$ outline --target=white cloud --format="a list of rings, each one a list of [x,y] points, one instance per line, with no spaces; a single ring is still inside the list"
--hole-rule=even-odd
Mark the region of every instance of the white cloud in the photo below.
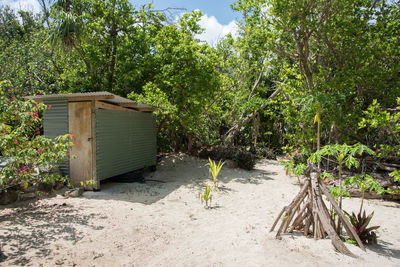
[[[209,17],[206,13],[205,16],[204,14],[199,22],[199,25],[203,28],[205,28],[205,31],[201,34],[196,37],[200,39],[209,43],[208,44],[212,46],[216,44],[225,36],[229,33],[231,33],[233,37],[237,37],[238,27],[235,21],[231,21],[229,24],[225,25],[220,24],[217,19],[213,16]]]
[[[38,1],[36,0],[5,0],[1,1],[1,3],[2,6],[7,6],[7,5],[12,9],[17,10],[21,10],[30,11],[34,13],[36,13],[40,12],[41,8]]]
[[[215,16],[209,16],[206,14],[202,16],[199,25],[206,30],[203,33],[197,36],[200,40],[205,41],[211,46],[215,45],[229,33],[236,37],[238,32],[238,27],[236,21],[232,21],[228,24],[224,25],[219,23]],[[0,0],[1,2],[0,6],[2,5],[4,6],[8,5],[15,10],[24,10],[31,11],[35,13],[40,12],[41,8],[39,2],[36,0]]]

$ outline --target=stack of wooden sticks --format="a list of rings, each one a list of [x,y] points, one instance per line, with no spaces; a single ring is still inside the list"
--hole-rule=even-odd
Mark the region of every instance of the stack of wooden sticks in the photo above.
[[[346,255],[356,257],[345,245],[340,238],[335,229],[335,223],[331,216],[321,195],[326,195],[328,201],[332,206],[345,230],[350,237],[355,239],[361,249],[365,251],[365,247],[349,221],[345,216],[335,199],[320,178],[320,171],[312,165],[309,165],[305,171],[306,179],[300,191],[289,205],[284,207],[276,219],[270,231],[274,230],[280,219],[282,220],[276,235],[276,239],[281,239],[281,233],[291,232],[295,230],[299,230],[303,231],[305,236],[313,235],[315,239],[322,239],[328,236],[331,240],[334,247],[340,252]]]

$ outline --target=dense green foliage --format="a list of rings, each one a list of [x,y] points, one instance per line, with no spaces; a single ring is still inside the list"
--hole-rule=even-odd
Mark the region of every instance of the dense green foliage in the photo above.
[[[219,76],[216,70],[216,56],[215,50],[205,44],[201,44],[193,36],[201,31],[197,23],[201,16],[201,12],[194,12],[180,18],[177,25],[168,25],[159,30],[154,39],[154,55],[156,73],[151,81],[147,82],[140,93],[134,91],[128,95],[132,99],[159,107],[159,111],[156,112],[159,126],[159,133],[161,144],[173,142],[171,147],[181,149],[192,148],[193,142],[212,143],[216,137],[213,128],[217,129],[218,116],[214,107],[210,106],[220,88]]]
[[[50,171],[64,160],[72,146],[72,137],[68,135],[58,137],[54,140],[44,138],[41,134],[41,119],[39,115],[46,107],[45,105],[36,103],[30,100],[21,99],[20,91],[7,83],[0,83],[0,150],[0,154],[5,157],[2,160],[6,162],[6,166],[0,170],[0,190],[22,184],[25,188],[32,184],[35,184],[40,182],[47,183],[55,182],[63,179],[59,173]]]
[[[284,1],[240,0],[235,5],[235,9],[243,12],[244,18],[242,25],[242,39],[247,43],[252,55],[263,54],[266,58],[263,63],[276,69],[276,86],[280,86],[282,91],[278,100],[281,104],[280,111],[284,115],[286,140],[290,146],[295,148],[299,146],[309,149],[315,146],[316,140],[312,118],[318,111],[322,120],[321,128],[322,142],[327,143],[361,141],[366,142],[365,136],[361,135],[357,126],[363,116],[362,111],[368,107],[374,99],[378,99],[383,108],[393,107],[399,92],[400,70],[398,49],[400,42],[399,4],[391,1]]]
[[[232,8],[242,15],[237,39],[229,35],[213,47],[197,39],[197,35],[203,31],[198,23],[202,15],[200,11],[184,14],[170,25],[162,11],[155,11],[151,5],[136,8],[127,0],[67,0],[52,1],[47,10],[35,15],[25,12],[16,12],[5,7],[0,8],[0,80],[8,80],[24,94],[97,91],[105,90],[158,107],[156,114],[158,129],[158,142],[160,151],[191,150],[199,147],[227,144],[258,148],[269,147],[279,151],[291,152],[298,151],[310,155],[317,147],[316,125],[312,124],[316,113],[321,117],[320,132],[321,146],[338,143],[361,143],[376,150],[378,156],[399,158],[399,114],[396,101],[400,93],[400,4],[396,1],[351,1],[347,0],[331,1],[238,0],[232,3]]]

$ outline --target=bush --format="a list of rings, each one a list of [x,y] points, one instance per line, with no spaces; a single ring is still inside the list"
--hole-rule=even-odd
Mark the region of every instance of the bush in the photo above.
[[[257,147],[255,152],[256,152],[257,157],[262,158],[271,159],[276,160],[276,155],[273,149],[265,147]]]
[[[47,107],[42,104],[38,104],[33,101],[23,99],[18,90],[13,88],[8,82],[0,82],[0,155],[7,159],[5,166],[0,171],[0,191],[15,186],[20,185],[26,188],[31,184],[46,183],[52,183],[63,179],[60,174],[49,172],[42,172],[41,169],[53,169],[65,159],[69,151],[72,147],[72,136],[68,135],[60,136],[53,140],[48,139],[41,135],[41,120],[40,115]]]
[[[256,163],[257,156],[251,152],[247,151],[244,147],[228,147],[218,146],[216,147],[206,148],[202,148],[193,155],[202,158],[209,158],[213,160],[220,160],[224,161],[227,160],[231,160],[237,163],[239,168],[249,170],[253,169]]]
[[[238,167],[244,169],[248,170],[252,170],[254,167],[256,163],[256,156],[250,152],[242,150],[240,150],[235,156],[233,159],[238,165]]]
[[[210,159],[220,161],[218,160],[223,160],[223,161],[228,159],[233,160],[235,156],[240,148],[234,147],[229,147],[218,146],[214,147],[206,148],[201,148],[197,153],[195,156],[199,156],[198,157],[207,159],[210,158]]]

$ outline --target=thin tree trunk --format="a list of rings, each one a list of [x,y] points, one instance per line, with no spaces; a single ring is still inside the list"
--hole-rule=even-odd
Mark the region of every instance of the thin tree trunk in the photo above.
[[[253,86],[248,98],[248,101],[250,101],[253,97],[254,90],[256,89],[260,82],[263,74],[264,72],[265,66],[263,66],[261,71],[258,77]]]
[[[112,23],[110,31],[111,45],[111,57],[108,69],[108,80],[107,82],[108,86],[107,86],[110,91],[114,90],[113,89],[113,86],[115,70],[116,61],[117,47],[118,41],[117,43],[118,33],[115,15],[115,4],[116,6],[115,0],[113,2]]]
[[[111,60],[109,68],[108,83],[108,87],[112,92],[113,88],[114,78],[116,61],[117,47],[117,32],[114,28],[112,31],[112,51]]]
[[[46,5],[46,1],[44,0],[39,0],[39,4],[41,5],[44,15],[44,19],[46,22],[48,28],[50,27],[49,18],[49,14],[50,14],[48,10]]]
[[[72,45],[75,50],[78,54],[79,56],[85,64],[87,69],[90,74],[93,74],[92,69],[90,64],[85,58],[78,47],[76,46],[75,42],[72,42]]]
[[[257,112],[252,112],[252,113],[243,118],[242,118],[229,129],[225,135],[224,140],[224,142],[228,144],[232,144],[234,138],[238,133],[241,127],[246,124],[253,119],[256,114],[257,116]],[[279,88],[275,90],[275,92],[267,99],[269,100],[275,97],[279,93],[281,89]],[[267,105],[267,103],[265,103],[261,105],[260,108],[262,111]]]

